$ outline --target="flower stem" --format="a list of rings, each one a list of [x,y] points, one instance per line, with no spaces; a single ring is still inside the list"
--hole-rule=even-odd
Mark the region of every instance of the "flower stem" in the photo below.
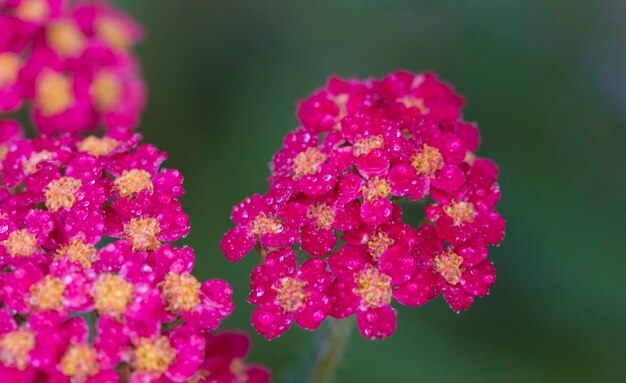
[[[344,353],[346,347],[349,341],[354,321],[348,319],[341,320],[329,318],[329,330],[327,335],[318,349],[317,359],[309,377],[308,383],[330,383],[334,380],[336,372]]]
[[[254,247],[255,250],[261,261],[261,262],[265,262],[265,259],[267,255],[267,250],[258,242],[257,242]]]
[[[165,323],[162,324],[161,329],[162,332],[167,332],[172,330],[182,325],[184,322],[183,318],[179,316],[173,321]]]

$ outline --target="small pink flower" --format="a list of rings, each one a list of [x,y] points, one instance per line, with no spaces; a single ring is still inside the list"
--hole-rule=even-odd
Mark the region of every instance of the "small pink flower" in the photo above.
[[[435,120],[444,121],[456,121],[460,116],[460,108],[465,102],[459,95],[455,94],[452,88],[447,84],[440,82],[433,73],[415,74],[408,72],[394,72],[375,84],[376,90],[383,98],[397,103],[398,113],[413,117],[424,117]]]
[[[295,254],[290,249],[283,249],[268,254],[264,264],[257,267],[252,274],[251,286],[252,290],[248,299],[250,302],[258,305],[252,316],[252,325],[268,340],[278,337],[290,327],[293,318],[300,327],[310,330],[315,330],[330,312],[330,302],[326,292],[331,282],[331,274],[327,271],[325,261],[318,259],[311,259],[303,263],[297,270]]]
[[[420,306],[425,304],[440,295],[442,286],[438,277],[432,268],[432,263],[433,255],[443,251],[443,241],[437,236],[436,231],[431,225],[422,225],[416,232],[416,240],[412,248],[412,253],[414,258],[417,262],[417,266],[409,279],[394,288],[393,297],[400,303],[407,306]]]
[[[360,204],[356,201],[352,201],[345,204],[341,204],[334,193],[329,193],[328,195],[321,197],[314,198],[303,195],[291,202],[285,214],[289,214],[290,221],[298,222],[301,227],[301,235],[300,242],[302,249],[311,254],[317,256],[323,256],[331,252],[335,247],[337,239],[335,230],[345,231],[358,228],[361,224],[361,219],[359,215],[360,209]]]
[[[292,222],[286,219],[289,215],[283,217],[283,207],[267,200],[263,196],[256,194],[244,200],[233,208],[231,218],[237,226],[226,233],[220,244],[221,249],[229,260],[237,262],[250,252],[257,242],[266,248],[280,248],[291,245],[297,241],[297,232]]]
[[[130,129],[138,125],[140,114],[145,104],[146,90],[144,83],[137,70],[132,68],[135,64],[131,62],[108,68],[102,68],[95,72],[91,79],[90,92],[94,108],[98,113],[104,126],[110,130],[119,130]]]
[[[434,256],[433,265],[433,270],[438,274],[439,282],[442,286],[443,296],[453,310],[456,311],[466,310],[473,302],[475,296],[483,297],[487,295],[490,287],[495,282],[495,268],[492,263],[488,261],[484,261],[474,266],[465,267],[463,257],[459,254],[461,251],[451,247]]]
[[[167,378],[174,382],[186,382],[193,377],[203,361],[205,346],[205,338],[193,328],[186,326],[181,326],[167,333],[150,337],[143,337],[133,341],[129,363],[133,371],[128,382],[157,382],[162,378]]]
[[[351,80],[345,81],[339,78],[333,77],[328,82],[327,87],[319,90],[305,100],[301,101],[297,113],[298,117],[306,128],[316,132],[326,132],[330,131],[336,127],[346,115],[362,110],[366,110],[371,107],[376,101],[376,97],[372,91],[372,85],[369,81],[364,84],[357,80]]]
[[[23,61],[18,52],[14,52],[9,50],[3,50],[0,44],[0,112],[10,112],[16,110],[21,106],[24,96],[24,90],[20,81],[20,72],[23,65]]]
[[[10,187],[16,187],[23,182],[27,188],[37,190],[41,190],[47,185],[48,177],[50,173],[49,169],[57,168],[65,165],[73,159],[73,155],[66,146],[72,139],[65,137],[58,139],[54,139],[47,137],[38,137],[32,140],[14,140],[3,162],[2,173],[3,176],[2,183]]]
[[[64,3],[64,0],[6,0],[0,7],[0,11],[20,20],[25,23],[35,24],[37,25],[45,23],[50,20],[56,18],[61,14]]]
[[[4,219],[0,219],[0,224],[4,229],[0,234],[0,265],[4,266],[8,264],[14,266],[19,264],[25,261],[29,262],[42,263],[47,262],[43,256],[44,251],[42,247],[47,240],[53,229],[54,223],[51,216],[48,212],[33,210],[28,211],[20,220]]]
[[[330,295],[333,308],[331,315],[338,318],[344,318],[356,313],[359,330],[364,337],[373,339],[389,337],[394,331],[396,326],[396,319],[394,310],[390,306],[393,297],[392,278],[365,260],[364,254],[345,246],[339,252],[331,256],[329,260],[329,265],[335,277],[330,291]]]
[[[85,80],[76,75],[64,73],[60,71],[44,67],[39,73],[35,79],[34,102],[33,116],[39,130],[45,134],[52,134],[63,131],[72,133],[91,128],[95,126],[95,116],[91,107],[88,85]]]
[[[426,213],[428,219],[436,223],[437,231],[440,237],[453,244],[459,244],[470,241],[474,238],[490,245],[498,244],[503,239],[506,224],[503,218],[493,209],[499,198],[500,192],[496,179],[497,169],[493,164],[484,160],[477,160],[469,171],[467,186],[454,194],[439,197],[440,204],[428,206]],[[486,173],[481,173],[484,169],[488,169]]]
[[[170,320],[175,320],[177,315],[181,315],[188,325],[192,326],[201,331],[211,331],[218,327],[222,319],[231,314],[233,310],[233,305],[231,300],[232,290],[226,282],[221,280],[211,280],[201,283],[189,273],[178,274],[170,271],[158,285],[165,308],[172,315]]]
[[[270,383],[270,372],[266,367],[252,364],[246,364],[245,361],[250,348],[250,338],[245,332],[225,331],[218,334],[209,334],[205,335],[206,339],[205,358],[198,375],[203,378],[198,382],[207,383],[219,383],[223,382],[242,383]]]

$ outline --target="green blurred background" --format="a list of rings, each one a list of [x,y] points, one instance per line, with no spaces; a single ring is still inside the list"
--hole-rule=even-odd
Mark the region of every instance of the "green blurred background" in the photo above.
[[[624,382],[626,378],[626,204],[626,160],[623,148],[626,141],[626,3],[621,0],[574,1],[552,0],[501,1],[334,0],[305,1],[122,0],[116,2],[141,20],[148,32],[147,39],[138,49],[150,88],[149,105],[140,130],[146,138],[171,154],[166,166],[180,169],[186,177],[187,196],[183,200],[194,228],[186,241],[197,250],[197,276],[226,278],[234,286],[237,309],[225,325],[249,330],[250,307],[245,301],[254,256],[235,266],[224,259],[217,244],[230,225],[230,207],[249,194],[266,191],[267,164],[286,133],[296,127],[295,102],[322,85],[330,74],[376,78],[396,69],[435,70],[469,99],[464,118],[478,122],[483,136],[479,155],[493,158],[501,167],[502,213],[508,221],[507,237],[501,246],[491,251],[499,275],[488,299],[478,300],[469,311],[457,315],[440,299],[419,309],[399,308],[399,328],[389,340],[372,342],[353,335],[336,382],[544,382]],[[252,359],[272,366],[276,382],[300,382],[315,335],[296,328],[269,344],[255,335]]]

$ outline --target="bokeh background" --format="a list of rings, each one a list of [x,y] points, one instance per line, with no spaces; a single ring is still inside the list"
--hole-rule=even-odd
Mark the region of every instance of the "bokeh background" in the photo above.
[[[562,382],[623,382],[626,377],[626,175],[624,147],[626,138],[626,3],[621,0],[572,1],[552,0],[504,1],[333,0],[293,1],[226,0],[123,0],[115,1],[143,22],[149,34],[139,50],[151,92],[141,131],[146,138],[171,154],[166,166],[178,168],[186,175],[187,196],[183,200],[194,228],[186,242],[198,250],[197,276],[226,278],[235,287],[236,312],[225,324],[249,330],[250,306],[245,303],[249,272],[255,261],[254,256],[235,266],[224,259],[217,244],[229,225],[230,206],[252,193],[266,191],[267,164],[288,131],[296,127],[295,102],[323,84],[329,75],[379,77],[394,69],[435,70],[468,98],[465,119],[478,122],[483,135],[479,154],[492,158],[500,165],[503,196],[500,208],[509,225],[503,245],[491,251],[499,275],[488,299],[478,300],[469,311],[456,315],[441,299],[416,310],[399,307],[399,326],[393,337],[374,343],[353,335],[336,382]],[[311,355],[306,352],[316,341],[316,335],[295,328],[270,344],[256,336],[252,359],[272,366],[276,382],[300,382]]]

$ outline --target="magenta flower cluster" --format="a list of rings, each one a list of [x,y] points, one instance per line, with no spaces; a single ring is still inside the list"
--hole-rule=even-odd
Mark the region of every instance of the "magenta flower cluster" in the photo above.
[[[124,131],[134,127],[137,123],[145,101],[145,88],[136,59],[132,56],[131,47],[142,37],[142,29],[130,17],[102,1],[24,0],[5,0],[0,3],[0,99],[0,113],[13,111],[20,108],[24,102],[28,102],[30,112],[39,131],[45,134],[61,132],[76,132],[103,126],[112,131]]]
[[[286,136],[283,147],[273,156],[268,193],[247,198],[233,208],[231,217],[236,226],[227,233],[220,244],[228,260],[238,262],[255,247],[263,262],[251,274],[249,302],[257,306],[252,315],[252,325],[269,340],[279,336],[295,322],[302,328],[314,330],[328,317],[345,318],[355,315],[360,333],[367,338],[384,338],[395,332],[397,312],[391,307],[393,300],[405,306],[420,306],[442,295],[454,311],[466,310],[477,296],[484,297],[495,280],[495,268],[487,258],[488,245],[498,245],[504,236],[505,222],[495,209],[501,193],[497,182],[498,168],[492,161],[474,155],[479,145],[479,132],[475,124],[464,122],[461,116],[462,98],[448,85],[429,73],[395,72],[380,80],[330,79],[327,85],[300,103],[297,113],[301,126]],[[416,228],[402,222],[403,214],[419,214],[417,206],[423,206],[424,223]]]
[[[137,24],[105,2],[66,2],[59,0],[9,0],[0,2],[0,111],[15,110],[25,99],[32,103],[33,124],[43,134],[26,140],[20,126],[16,121],[0,120],[0,382],[29,383],[165,383],[182,382],[205,383],[269,383],[271,377],[265,367],[244,363],[251,342],[245,333],[217,330],[222,320],[233,312],[232,289],[225,281],[215,279],[201,282],[191,274],[195,261],[194,249],[171,244],[187,235],[191,227],[179,201],[184,194],[183,177],[177,170],[161,168],[167,155],[131,132],[143,103],[144,87],[129,49],[141,34]],[[88,134],[103,126],[106,134]]]
[[[267,372],[263,368],[245,366],[241,361],[247,349],[241,335],[211,334],[233,310],[230,285],[221,280],[211,280],[201,283],[191,274],[195,259],[193,250],[188,247],[177,248],[170,243],[184,237],[191,227],[178,199],[183,195],[182,176],[178,171],[160,168],[166,155],[151,145],[139,143],[138,136],[123,142],[108,137],[62,135],[58,137],[41,136],[32,140],[14,139],[8,145],[8,152],[2,163],[2,186],[0,193],[0,380],[4,382],[188,382],[222,382],[217,373],[227,374],[235,382],[268,382]],[[88,342],[91,322],[93,342]]]

